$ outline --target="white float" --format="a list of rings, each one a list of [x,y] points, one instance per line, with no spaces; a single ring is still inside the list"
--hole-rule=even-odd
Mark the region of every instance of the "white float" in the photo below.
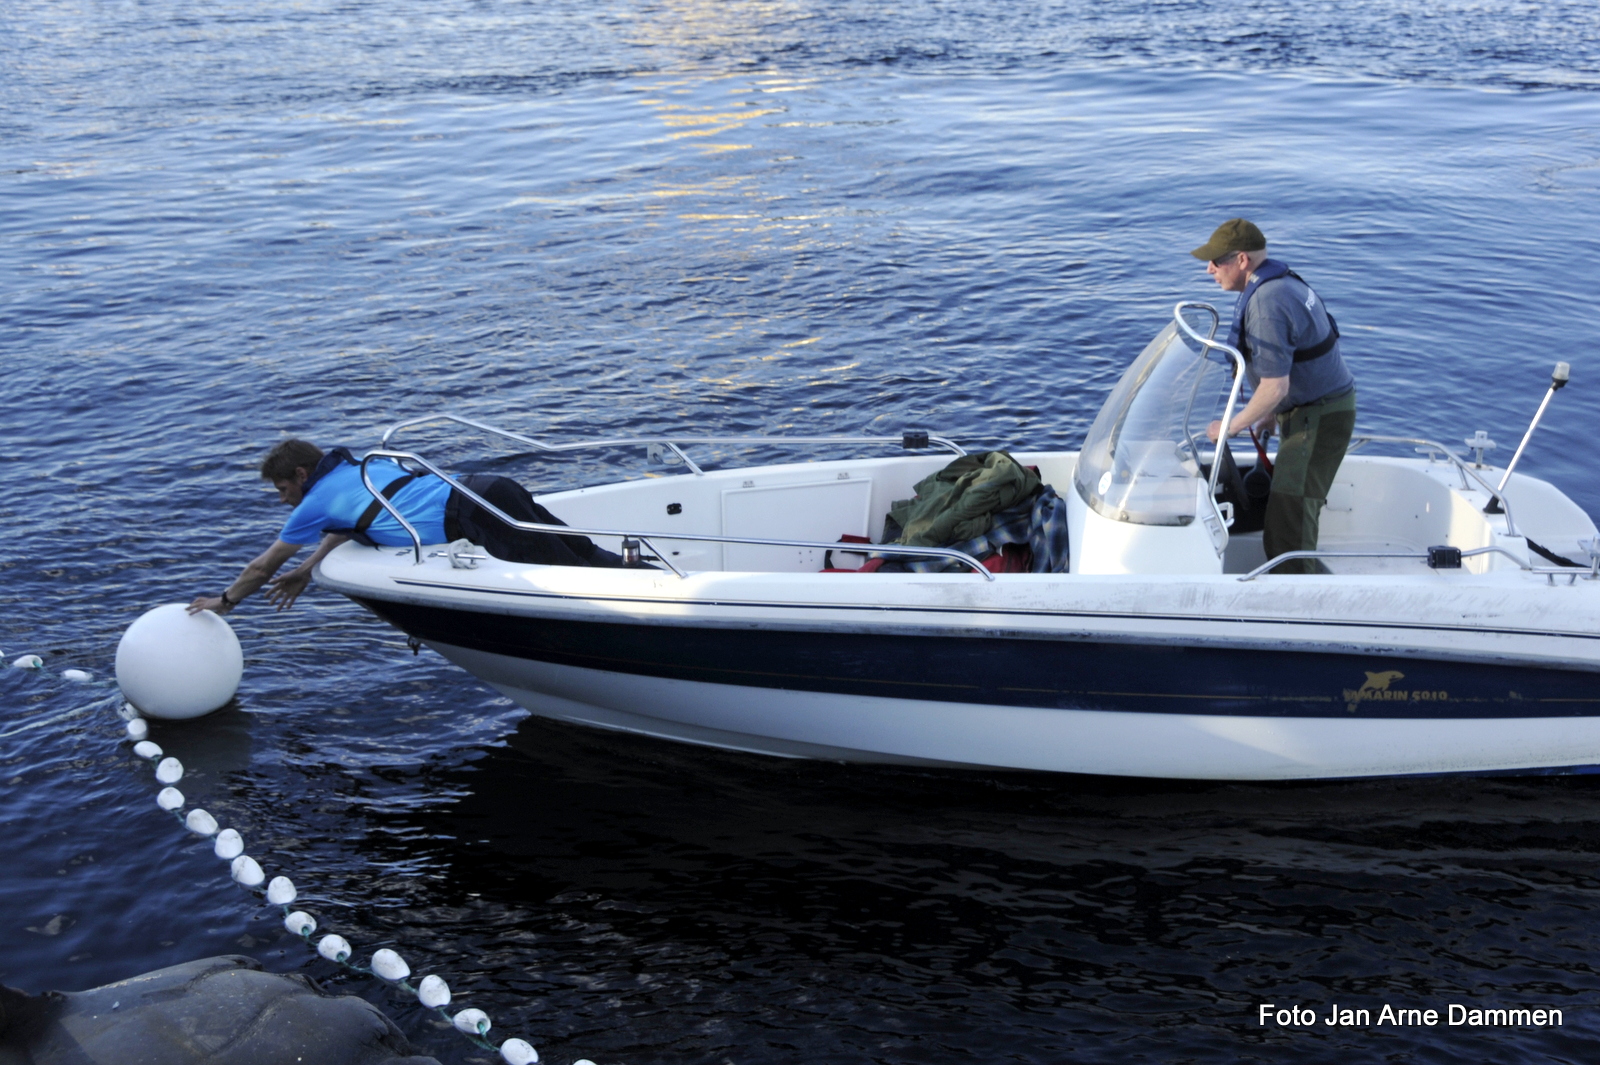
[[[439,1009],[449,1004],[451,1000],[451,993],[446,982],[437,975],[430,975],[423,978],[419,985],[416,993],[419,1000],[425,1007]]]
[[[243,673],[242,649],[228,622],[209,610],[190,615],[184,604],[170,604],[149,610],[128,627],[120,641],[116,657],[116,677],[124,695],[145,716],[169,719],[184,719],[202,716],[224,705],[234,696]]]
[[[540,1060],[536,1050],[527,1042],[519,1038],[507,1039],[500,1047],[500,1052],[503,1059],[508,1065],[536,1065]]]
[[[257,887],[265,880],[265,874],[257,861],[249,855],[241,854],[232,859],[230,871],[233,879],[245,887]]]
[[[214,844],[214,851],[217,857],[230,861],[243,853],[244,847],[241,835],[235,830],[231,828],[222,829],[217,835]]]
[[[370,970],[382,979],[392,982],[397,982],[403,980],[410,975],[411,971],[408,964],[393,949],[383,948],[374,953]]]
[[[319,954],[328,960],[343,964],[351,955],[351,947],[347,940],[338,935],[330,934],[324,936],[319,942],[317,948]]]

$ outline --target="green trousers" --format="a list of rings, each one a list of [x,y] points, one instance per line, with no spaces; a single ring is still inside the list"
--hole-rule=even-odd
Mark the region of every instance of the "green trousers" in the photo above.
[[[1286,552],[1316,549],[1318,541],[1320,513],[1352,437],[1356,414],[1356,395],[1354,390],[1340,397],[1297,407],[1278,415],[1280,443],[1264,519],[1263,546],[1268,559]],[[1270,572],[1282,574],[1327,572],[1325,567],[1315,559],[1289,560]]]

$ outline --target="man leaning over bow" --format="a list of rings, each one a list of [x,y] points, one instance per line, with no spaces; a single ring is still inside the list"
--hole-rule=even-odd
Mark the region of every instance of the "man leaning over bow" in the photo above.
[[[307,440],[287,439],[274,446],[260,463],[260,476],[274,485],[281,503],[294,508],[271,545],[248,564],[219,596],[199,596],[188,607],[190,613],[208,610],[225,615],[242,600],[271,582],[266,598],[280,610],[289,608],[310,583],[317,564],[335,548],[352,539],[371,545],[411,546],[411,534],[377,502],[362,480],[359,462],[349,450],[338,446],[326,452]],[[408,472],[391,459],[378,459],[369,464],[375,485],[416,530],[424,543],[443,543],[463,539],[482,546],[490,556],[510,562],[573,566],[622,567],[623,559],[580,535],[538,532],[511,527],[434,475]],[[516,520],[549,525],[564,525],[512,478],[476,473],[460,479],[465,486]],[[317,545],[311,556],[289,572],[274,579],[274,575],[302,546]]]

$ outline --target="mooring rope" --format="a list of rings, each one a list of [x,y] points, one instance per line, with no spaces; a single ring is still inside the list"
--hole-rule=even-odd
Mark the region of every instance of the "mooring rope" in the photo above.
[[[203,808],[190,808],[184,813],[186,798],[176,786],[185,774],[180,759],[167,755],[159,745],[148,739],[148,724],[131,704],[124,703],[120,712],[134,755],[156,764],[155,778],[162,785],[155,803],[196,836],[213,839],[214,854],[229,862],[232,881],[282,910],[284,927],[325,959],[351,971],[375,977],[416,997],[422,1006],[437,1013],[473,1043],[484,1049],[498,1052],[507,1065],[533,1065],[540,1060],[537,1050],[526,1040],[511,1036],[497,1045],[486,1038],[493,1025],[485,1011],[470,1007],[451,1014],[452,994],[445,979],[436,975],[426,975],[414,986],[407,981],[413,974],[407,962],[394,950],[382,947],[373,953],[369,967],[354,963],[355,949],[345,937],[327,932],[313,944],[312,938],[319,926],[315,917],[304,910],[290,909],[299,893],[291,878],[279,874],[270,880],[259,862],[245,851],[244,838],[234,829],[224,828]],[[580,1059],[572,1065],[595,1065],[587,1059]]]
[[[176,786],[184,777],[183,763],[149,739],[148,723],[131,704],[124,702],[118,712],[135,756],[155,764],[155,779],[161,786],[155,801],[191,834],[213,840],[213,852],[228,863],[233,882],[282,910],[284,927],[325,959],[351,971],[371,976],[416,997],[422,1006],[439,1014],[472,1043],[486,1050],[497,1051],[506,1065],[534,1065],[540,1060],[537,1050],[525,1039],[510,1036],[497,1045],[486,1038],[493,1027],[489,1016],[477,1007],[450,1013],[452,994],[446,981],[438,975],[426,975],[414,986],[408,982],[413,973],[407,962],[393,949],[381,948],[373,953],[369,967],[354,963],[355,949],[345,937],[329,933],[312,942],[319,923],[311,913],[291,908],[299,893],[291,878],[280,874],[270,879],[258,860],[246,853],[243,838],[235,829],[222,827],[213,815],[198,807],[185,808],[188,800]],[[2,738],[116,704],[117,696],[107,696],[92,703],[0,733]],[[42,662],[30,654],[13,661],[12,665],[43,673]],[[92,676],[80,670],[66,670],[61,677],[75,683],[93,682]],[[595,1065],[588,1059],[578,1059],[572,1065]]]

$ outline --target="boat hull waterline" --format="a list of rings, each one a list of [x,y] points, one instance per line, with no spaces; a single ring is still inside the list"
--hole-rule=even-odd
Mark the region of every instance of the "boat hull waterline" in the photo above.
[[[1580,622],[1594,596],[1584,582],[1523,582],[1497,590],[1499,621],[1483,615],[1483,588],[1424,580],[1390,582],[1390,605],[1407,604],[1384,622],[1340,617],[1340,607],[1373,596],[1316,576],[1264,582],[1157,580],[1132,588],[1125,578],[1004,576],[984,588],[971,575],[822,576],[768,597],[730,597],[728,574],[678,578],[622,574],[507,566],[501,573],[420,567],[365,551],[362,568],[384,570],[385,597],[362,594],[346,579],[323,578],[541,717],[774,756],[1149,777],[1269,780],[1564,769],[1600,765],[1600,634]],[[1502,618],[1536,613],[1551,627],[1520,629]],[[847,601],[872,581],[875,603]],[[766,591],[778,593],[789,575],[772,575]]]

